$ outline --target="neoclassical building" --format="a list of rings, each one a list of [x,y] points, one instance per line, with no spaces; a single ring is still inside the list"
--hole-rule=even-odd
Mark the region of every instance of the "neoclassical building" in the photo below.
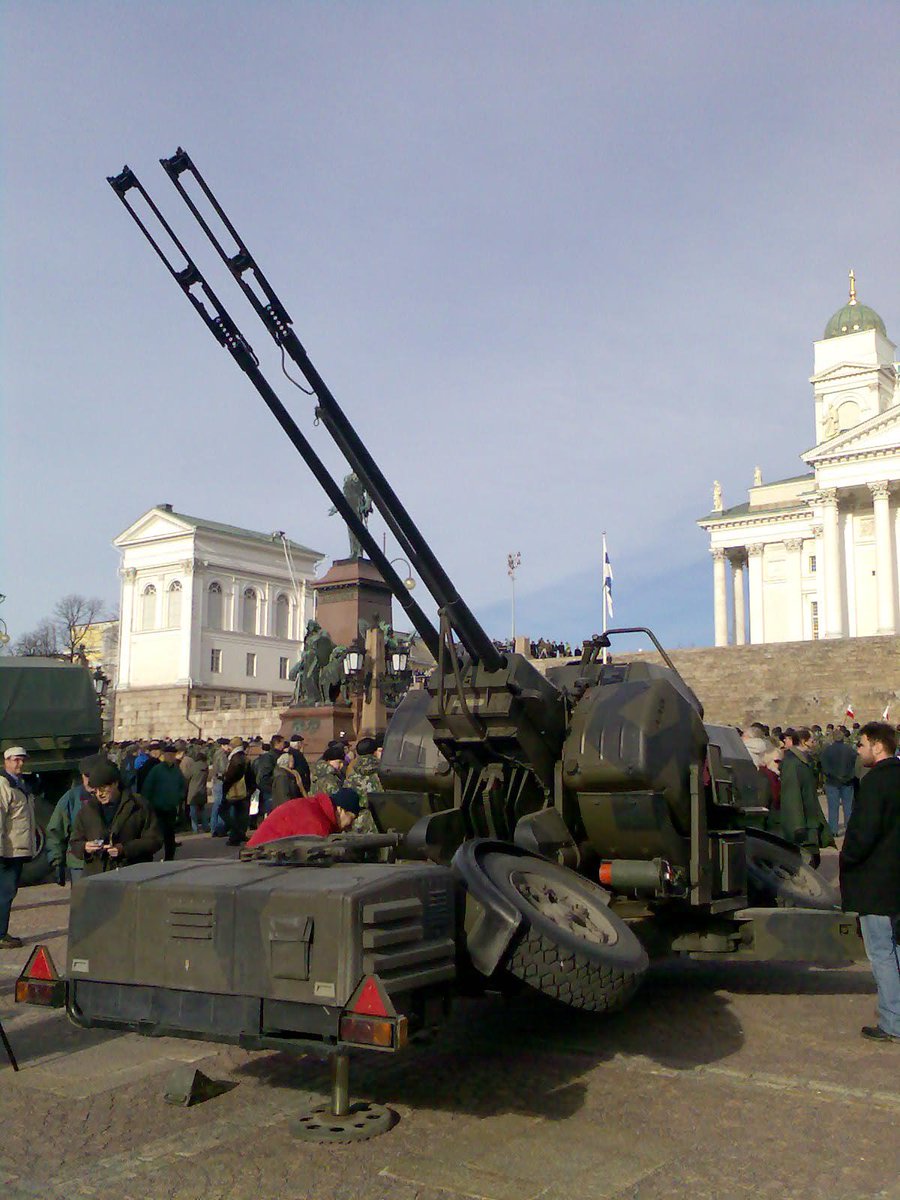
[[[713,486],[713,510],[697,523],[709,534],[713,564],[715,645],[763,643],[898,633],[898,567],[900,552],[900,371],[881,316],[857,300],[854,275],[851,270],[849,300],[827,323],[822,338],[814,343],[813,386],[815,445],[800,456],[809,469],[803,475],[764,484],[758,467],[746,503],[724,508],[719,483]]]
[[[201,688],[249,693],[291,693],[287,675],[299,652],[307,618],[313,615],[314,598],[310,586],[321,553],[287,539],[284,535],[259,533],[179,513],[166,503],[150,509],[113,541],[122,556],[117,704],[123,693],[140,689],[175,688],[188,693]]]

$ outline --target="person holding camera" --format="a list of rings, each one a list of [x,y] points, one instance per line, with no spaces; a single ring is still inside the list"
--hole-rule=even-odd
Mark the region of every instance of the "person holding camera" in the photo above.
[[[83,861],[85,877],[141,862],[149,862],[162,846],[163,840],[155,815],[147,803],[131,790],[122,788],[120,771],[111,761],[100,759],[92,766],[88,774],[88,784],[92,794],[75,815],[69,849],[74,859]]]

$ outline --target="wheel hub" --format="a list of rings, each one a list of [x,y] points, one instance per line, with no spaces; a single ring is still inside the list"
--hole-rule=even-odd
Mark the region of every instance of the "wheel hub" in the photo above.
[[[577,893],[564,885],[532,872],[522,871],[513,873],[510,879],[522,897],[541,914],[556,925],[595,943],[610,945],[616,942],[617,934],[614,928]]]

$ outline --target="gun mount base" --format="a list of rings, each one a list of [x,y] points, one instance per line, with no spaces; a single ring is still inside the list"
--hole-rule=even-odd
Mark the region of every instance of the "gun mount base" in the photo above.
[[[370,1139],[388,1131],[398,1122],[399,1116],[395,1111],[385,1106],[367,1102],[349,1102],[349,1054],[337,1053],[331,1056],[332,1093],[330,1105],[317,1105],[301,1116],[293,1131],[299,1140],[315,1142],[346,1143]]]

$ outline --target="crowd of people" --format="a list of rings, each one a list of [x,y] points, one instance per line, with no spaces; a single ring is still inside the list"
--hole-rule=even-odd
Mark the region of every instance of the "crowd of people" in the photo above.
[[[80,761],[78,779],[58,801],[45,830],[46,851],[60,885],[124,866],[151,861],[161,849],[165,861],[176,857],[179,830],[227,838],[229,845],[258,844],[284,836],[376,832],[368,796],[383,789],[377,772],[384,738],[364,736],[353,746],[347,737],[331,741],[312,768],[303,751],[304,738],[298,733],[288,740],[276,734],[270,740],[234,738],[108,743],[103,752]],[[24,747],[6,748],[0,775],[0,949],[18,949],[23,942],[9,933],[9,918],[24,864],[37,855],[37,824]]]
[[[782,729],[755,722],[741,736],[758,770],[765,827],[803,850],[811,865],[819,865],[821,848],[832,845],[843,830],[839,861],[841,901],[845,911],[858,913],[863,942],[873,972],[877,995],[877,1024],[861,1028],[862,1036],[881,1043],[900,1043],[900,786],[900,728],[879,720],[863,724],[818,726]],[[819,798],[820,790],[826,794],[827,822]]]

